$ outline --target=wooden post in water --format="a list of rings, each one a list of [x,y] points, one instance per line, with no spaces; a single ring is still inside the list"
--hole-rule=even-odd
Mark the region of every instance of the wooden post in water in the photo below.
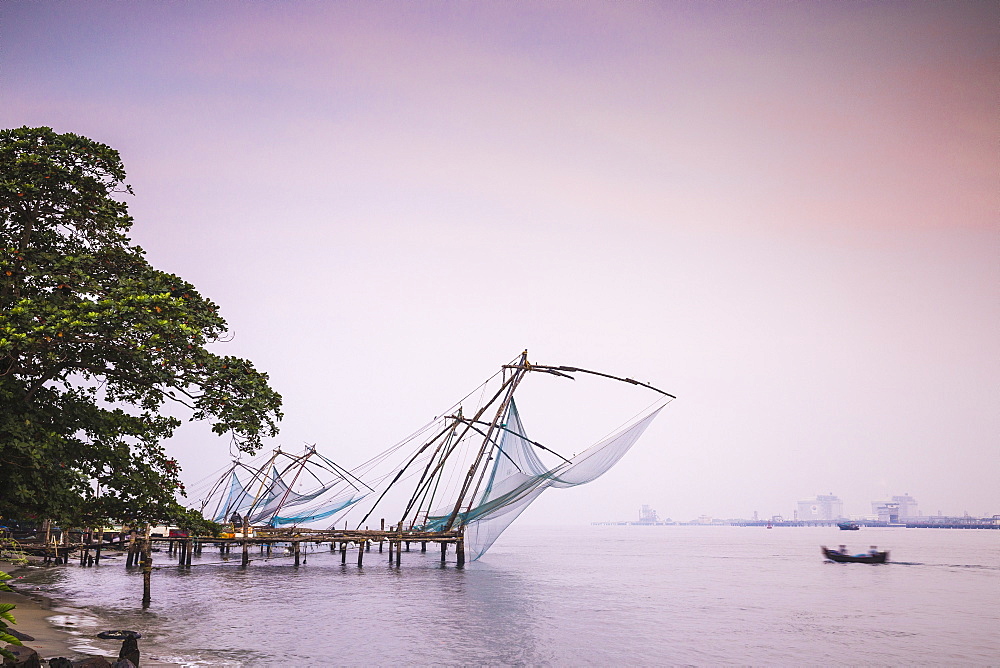
[[[426,552],[427,545],[426,541],[422,541],[421,544],[421,552]]]
[[[242,544],[242,557],[241,568],[246,568],[249,562],[248,550],[249,548],[249,516],[245,514],[243,523]]]
[[[456,547],[457,565],[462,566],[465,562],[464,537],[460,537],[456,542]]]
[[[363,540],[358,545],[358,559],[357,563],[358,567],[362,567],[363,561],[363,557],[366,550],[365,549],[367,545],[367,541]]]
[[[300,564],[300,545],[299,541],[293,541],[294,564],[297,568]]]
[[[342,545],[341,553],[342,559],[342,564],[346,564],[346,558],[347,552],[346,547],[346,543],[345,541]]]
[[[98,540],[97,545],[95,549],[95,564],[99,566],[101,555],[101,549],[103,542],[104,532],[103,525],[98,534]]]
[[[400,564],[401,556],[403,545],[402,535],[403,531],[403,523],[404,522],[400,521],[397,527],[397,531],[399,535],[396,546],[396,564],[397,568]]]
[[[192,560],[192,555],[196,543],[196,539],[189,539],[187,542],[187,549],[186,553],[185,566],[190,569]]]
[[[149,529],[147,525],[146,537],[143,542],[142,557],[143,587],[143,593],[142,608],[148,608],[151,602],[151,575],[152,569],[151,540],[149,534]]]

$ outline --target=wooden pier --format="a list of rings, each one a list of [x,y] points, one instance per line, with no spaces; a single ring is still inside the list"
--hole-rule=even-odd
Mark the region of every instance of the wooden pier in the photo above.
[[[205,544],[214,545],[224,554],[230,554],[235,549],[241,551],[243,556],[241,565],[246,566],[252,559],[250,553],[252,546],[272,559],[275,546],[284,545],[290,546],[295,567],[306,562],[307,552],[302,549],[303,544],[323,545],[328,544],[331,552],[339,551],[342,556],[342,563],[346,563],[348,547],[357,547],[357,565],[362,567],[366,552],[370,554],[372,546],[377,546],[378,553],[388,550],[388,563],[401,566],[403,552],[409,552],[412,545],[420,545],[420,552],[426,552],[428,544],[439,546],[442,564],[446,560],[449,544],[454,551],[457,565],[462,566],[465,562],[464,538],[461,531],[434,532],[406,530],[364,530],[256,529],[251,537],[216,538],[212,537],[150,537],[150,544],[167,544],[169,552],[178,556],[178,566],[191,566],[191,554],[200,553]]]
[[[83,542],[56,548],[48,546],[47,551],[54,556],[58,554],[61,558],[55,563],[67,563],[71,552],[79,555],[80,565],[100,564],[102,550],[120,550],[126,554],[126,567],[140,566],[145,554],[160,550],[153,546],[166,546],[169,555],[176,555],[178,566],[191,567],[193,554],[201,554],[205,545],[213,546],[222,554],[243,553],[242,566],[260,558],[251,556],[251,549],[255,548],[269,559],[276,558],[275,548],[288,546],[296,567],[305,562],[307,553],[303,545],[329,545],[330,552],[341,552],[344,564],[348,548],[358,548],[357,565],[362,567],[366,553],[370,553],[374,545],[380,554],[387,550],[390,564],[401,565],[403,552],[409,552],[412,546],[419,545],[421,552],[426,552],[428,544],[439,546],[443,564],[451,545],[457,565],[462,566],[465,562],[464,538],[460,530],[436,532],[408,530],[257,529],[248,537],[172,536],[168,537],[158,536],[125,535],[112,541]],[[161,563],[155,568],[165,568]]]
[[[328,545],[331,553],[340,552],[341,561],[346,567],[349,547],[357,550],[356,565],[363,568],[365,558],[376,546],[378,553],[388,553],[388,565],[401,567],[404,553],[419,546],[420,552],[426,553],[429,545],[438,546],[442,566],[447,562],[449,547],[453,550],[456,567],[463,568],[466,560],[464,535],[462,530],[440,531],[345,529],[284,529],[254,528],[250,537],[170,536],[144,536],[136,534],[120,534],[113,540],[86,540],[82,534],[80,543],[66,544],[26,544],[23,553],[44,556],[46,563],[65,564],[78,559],[80,566],[99,566],[107,551],[124,552],[126,569],[140,568],[143,575],[143,607],[149,607],[151,600],[151,575],[153,571],[168,568],[191,569],[193,565],[238,564],[238,568],[246,568],[252,561],[289,558],[294,568],[306,564],[309,552],[306,546]],[[206,545],[216,548],[221,555],[241,554],[242,559],[195,563],[191,564],[193,555],[202,553]],[[152,551],[162,552],[162,546],[166,546],[167,554],[175,560],[176,566],[159,563],[153,566]],[[251,548],[255,548],[257,555],[251,555]]]

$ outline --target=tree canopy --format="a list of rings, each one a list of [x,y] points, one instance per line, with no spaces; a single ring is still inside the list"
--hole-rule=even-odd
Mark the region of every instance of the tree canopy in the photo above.
[[[214,433],[230,435],[239,449],[251,453],[261,447],[261,437],[276,435],[282,399],[250,361],[208,351],[208,346],[225,338],[228,327],[217,306],[180,277],[154,268],[127,235],[133,222],[121,197],[131,192],[118,151],[90,139],[45,128],[23,128],[0,131],[0,516],[101,520],[164,519],[177,508],[173,496],[182,489],[176,464],[162,446],[181,422],[164,411],[167,403],[183,406],[192,420],[208,420]]]

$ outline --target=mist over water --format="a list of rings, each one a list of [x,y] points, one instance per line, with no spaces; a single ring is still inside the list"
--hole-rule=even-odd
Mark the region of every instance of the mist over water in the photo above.
[[[119,643],[93,639],[99,630],[125,627],[143,632],[142,655],[197,665],[244,666],[374,664],[648,664],[991,664],[1000,656],[1000,614],[995,597],[1000,588],[1000,531],[875,529],[847,533],[831,528],[647,527],[587,526],[546,528],[514,525],[483,559],[457,569],[452,553],[443,567],[435,545],[422,554],[414,543],[397,570],[388,564],[388,554],[372,549],[359,570],[356,550],[349,550],[346,565],[323,545],[297,570],[287,557],[255,562],[241,571],[238,552],[223,566],[223,557],[208,546],[189,572],[168,567],[153,573],[153,602],[149,611],[141,611],[142,574],[126,574],[120,558],[90,569],[73,566],[38,571],[28,578],[32,585],[86,609],[66,618],[82,643],[115,654]],[[873,544],[891,551],[889,565],[827,564],[818,547],[843,544],[858,552]],[[157,563],[170,564],[165,551]]]

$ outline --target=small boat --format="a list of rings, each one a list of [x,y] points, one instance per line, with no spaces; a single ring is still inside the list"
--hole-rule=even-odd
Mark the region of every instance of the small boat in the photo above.
[[[848,521],[846,522],[840,522],[836,525],[842,530],[859,530],[860,526],[854,522]]]
[[[839,551],[829,549],[825,546],[820,546],[825,557],[832,561],[842,563],[860,563],[877,564],[886,563],[889,552],[885,551],[880,552],[876,551],[854,555],[850,555]]]

